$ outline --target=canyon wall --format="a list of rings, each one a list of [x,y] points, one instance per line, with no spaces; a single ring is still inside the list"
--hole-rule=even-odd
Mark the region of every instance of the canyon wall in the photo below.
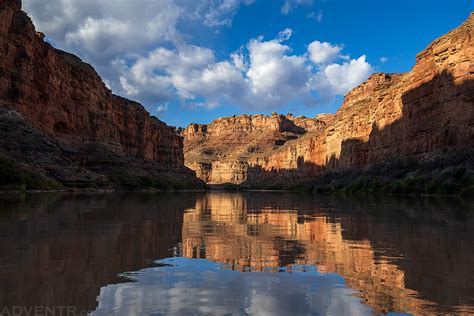
[[[253,156],[266,153],[274,150],[310,131],[316,132],[322,130],[330,119],[332,115],[325,115],[323,119],[315,118],[308,118],[303,116],[295,117],[291,114],[285,116],[274,113],[270,116],[262,115],[243,115],[220,118],[209,124],[191,124],[181,132],[185,139],[184,143],[185,153],[185,162],[188,167],[196,171],[197,176],[207,182],[214,183],[239,183],[247,179],[248,162]]]
[[[166,171],[175,170],[184,173],[183,141],[174,128],[153,117],[138,103],[113,95],[93,68],[73,55],[54,48],[44,40],[44,35],[36,30],[30,18],[21,9],[21,2],[17,0],[7,0],[0,3],[0,108],[15,112],[23,118],[26,123],[44,135],[48,142],[57,142],[58,146],[65,147],[67,152],[74,153],[70,158],[83,166],[95,159],[89,154],[100,152],[108,160],[113,160],[114,156],[154,162],[153,168],[161,168]],[[8,156],[8,147],[2,151]]]
[[[314,130],[308,129],[307,133],[276,148],[254,154],[244,161],[230,162],[212,164],[212,169],[207,174],[221,173],[222,168],[228,173],[234,172],[240,175],[237,179],[221,178],[212,176],[210,181],[240,183],[247,181],[276,179],[309,179],[327,170],[365,167],[372,164],[396,158],[405,159],[427,159],[459,150],[472,149],[474,145],[474,55],[473,34],[474,13],[470,17],[459,27],[436,40],[416,56],[416,64],[410,72],[402,74],[391,74],[377,73],[347,94],[341,107],[333,116],[323,116],[319,118],[325,127]],[[186,163],[193,169],[195,162],[186,158]]]

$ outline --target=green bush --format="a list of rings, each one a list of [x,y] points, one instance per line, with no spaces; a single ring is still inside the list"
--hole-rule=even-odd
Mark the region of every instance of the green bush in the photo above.
[[[63,186],[54,180],[47,177],[43,174],[37,171],[24,168],[19,165],[15,162],[5,157],[0,156],[0,189],[5,190],[58,190],[63,188]]]
[[[363,192],[371,193],[378,192],[405,194],[453,194],[474,195],[474,153],[454,153],[453,154],[428,161],[411,161],[393,160],[371,166],[363,169],[334,171],[325,173],[315,178],[311,185],[313,191],[322,192],[344,192],[348,193]]]

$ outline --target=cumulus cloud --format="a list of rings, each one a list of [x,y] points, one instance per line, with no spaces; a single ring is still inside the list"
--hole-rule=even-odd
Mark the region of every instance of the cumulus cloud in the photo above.
[[[219,103],[226,102],[237,103],[241,97],[247,94],[247,85],[240,71],[227,61],[222,61],[209,66],[200,71],[194,73],[187,77],[174,78],[175,85],[179,94],[188,99],[195,99],[201,97],[207,100],[207,106],[210,108],[216,107]]]
[[[364,81],[373,71],[372,67],[366,60],[366,56],[364,55],[356,59],[351,60],[340,64],[334,63],[329,65],[315,75],[315,89],[326,95],[343,95]]]
[[[165,90],[169,92],[174,91],[180,99],[212,108],[222,103],[233,103],[247,108],[258,109],[268,109],[280,106],[292,101],[308,97],[310,93],[308,84],[310,77],[310,67],[305,56],[290,55],[291,48],[283,43],[292,35],[292,29],[285,29],[279,33],[275,39],[266,41],[261,37],[249,41],[245,48],[230,55],[230,60],[216,61],[213,52],[208,49],[190,45],[174,50],[162,48],[156,49],[147,56],[139,58],[131,67],[122,68],[121,84],[123,91],[132,98],[138,91],[147,92]],[[203,98],[206,102],[197,102]]]
[[[294,31],[288,27],[269,40],[261,36],[250,40],[226,58],[218,58],[211,48],[188,44],[189,34],[182,34],[179,27],[183,23],[200,23],[209,29],[230,26],[233,16],[240,6],[252,4],[254,0],[140,0],[133,1],[117,0],[42,0],[24,0],[26,10],[31,14],[37,27],[62,48],[76,53],[94,65],[112,90],[116,93],[141,102],[151,111],[157,113],[167,110],[167,102],[177,98],[183,103],[213,108],[223,104],[231,104],[254,110],[269,110],[292,103],[317,104],[313,96],[318,95],[325,98],[343,94],[367,78],[373,69],[364,56],[354,59],[342,54],[343,46],[313,40],[304,54],[295,54],[287,43]],[[312,3],[307,0],[285,0],[284,5],[286,14],[297,6]]]
[[[153,100],[162,102],[170,98],[174,92],[184,98],[192,98],[192,94],[188,93],[187,89],[183,89],[187,84],[189,77],[195,76],[200,73],[205,67],[214,62],[214,54],[210,49],[188,45],[178,51],[160,47],[152,51],[146,56],[137,58],[129,68],[123,60],[121,70],[120,83],[123,90],[130,97],[137,97],[141,102],[149,103]],[[134,91],[140,91],[140,95],[136,95]]]
[[[320,97],[325,99],[337,95],[343,95],[362,82],[367,79],[369,75],[373,72],[373,68],[366,60],[365,54],[356,59],[350,59],[350,57],[341,53],[343,49],[343,45],[336,45],[326,42],[314,41],[308,45],[308,56],[311,62],[315,64],[318,70],[312,77],[312,88],[319,93]],[[336,63],[334,62],[341,59],[342,63]]]
[[[337,45],[333,45],[327,42],[314,41],[308,45],[308,49],[309,57],[314,64],[321,65],[327,64],[333,61],[339,57],[341,57],[340,53],[344,47]]]
[[[176,32],[176,24],[183,10],[172,1],[168,0],[143,0],[129,1],[103,0],[99,1],[91,0],[46,0],[42,1],[24,0],[24,7],[32,17],[37,27],[65,48],[78,52],[84,57],[100,64],[106,62],[120,54],[140,53],[156,43],[174,39]]]
[[[250,41],[248,47],[250,63],[250,67],[247,73],[253,95],[256,97],[257,101],[265,107],[269,107],[281,105],[301,96],[308,92],[306,84],[309,77],[309,69],[303,56],[287,55],[291,48],[286,45],[282,44],[282,41],[288,39],[291,34],[291,30],[287,29],[280,33],[277,39],[269,41],[264,41],[260,38]]]
[[[235,52],[230,55],[232,62],[237,69],[241,71],[246,71],[248,68],[248,64],[242,52],[241,51],[239,52]]]
[[[132,1],[124,0],[41,0],[24,0],[24,8],[32,17],[38,29],[42,31],[60,47],[78,54],[82,57],[96,66],[101,74],[110,75],[110,62],[118,58],[123,59],[128,56],[141,55],[159,46],[178,46],[185,45],[182,34],[178,30],[180,23],[198,23],[210,27],[229,26],[232,17],[241,5],[251,5],[254,0],[136,0]]]

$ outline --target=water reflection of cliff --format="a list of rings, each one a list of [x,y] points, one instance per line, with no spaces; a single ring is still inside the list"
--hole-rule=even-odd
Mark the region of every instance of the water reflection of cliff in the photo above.
[[[376,202],[372,203],[342,200],[316,200],[299,196],[267,195],[216,194],[212,193],[197,199],[195,208],[187,210],[184,215],[183,228],[182,253],[187,257],[203,258],[228,264],[231,268],[243,271],[278,271],[279,267],[295,264],[315,264],[320,272],[336,272],[342,275],[350,287],[359,290],[364,301],[378,312],[395,311],[417,313],[474,312],[474,279],[473,275],[474,259],[471,249],[473,245],[473,218],[459,218],[469,206],[452,203],[449,209],[440,207],[437,201],[409,200],[393,204]]]
[[[2,196],[0,212],[0,306],[71,306],[81,310],[93,310],[97,304],[96,298],[102,286],[123,281],[118,275],[123,272],[137,270],[149,265],[154,259],[172,256],[172,249],[180,240],[183,209],[194,205],[195,200],[194,193],[185,196],[141,194],[133,195],[105,194],[107,195],[40,195],[27,198],[23,201],[5,201]]]
[[[94,309],[97,305],[97,297],[107,286],[124,280],[116,276],[124,271],[137,271],[150,265],[153,260],[169,257],[180,253],[187,257],[205,258],[218,262],[223,262],[235,270],[248,271],[279,271],[283,266],[291,270],[297,264],[315,265],[320,272],[337,272],[345,278],[347,285],[360,292],[361,297],[378,312],[391,310],[418,313],[447,313],[474,312],[474,228],[474,214],[467,211],[474,209],[474,204],[466,202],[416,198],[391,201],[386,198],[373,197],[364,199],[330,198],[280,193],[213,193],[207,194],[184,193],[168,195],[150,194],[126,195],[75,195],[71,196],[41,195],[21,201],[0,201],[0,306],[22,305],[31,306],[74,306],[80,309]]]

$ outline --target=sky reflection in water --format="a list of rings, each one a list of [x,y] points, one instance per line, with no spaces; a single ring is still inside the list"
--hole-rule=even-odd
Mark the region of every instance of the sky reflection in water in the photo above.
[[[294,272],[271,273],[251,272],[242,272],[230,270],[225,265],[204,260],[177,257],[157,261],[158,267],[153,267],[126,274],[133,282],[109,285],[101,289],[98,308],[92,315],[184,314],[221,314],[286,315],[318,314],[323,315],[364,315],[372,313],[368,306],[362,304],[360,299],[354,296],[355,291],[347,288],[342,277],[335,273],[319,274],[314,266],[293,266]]]

